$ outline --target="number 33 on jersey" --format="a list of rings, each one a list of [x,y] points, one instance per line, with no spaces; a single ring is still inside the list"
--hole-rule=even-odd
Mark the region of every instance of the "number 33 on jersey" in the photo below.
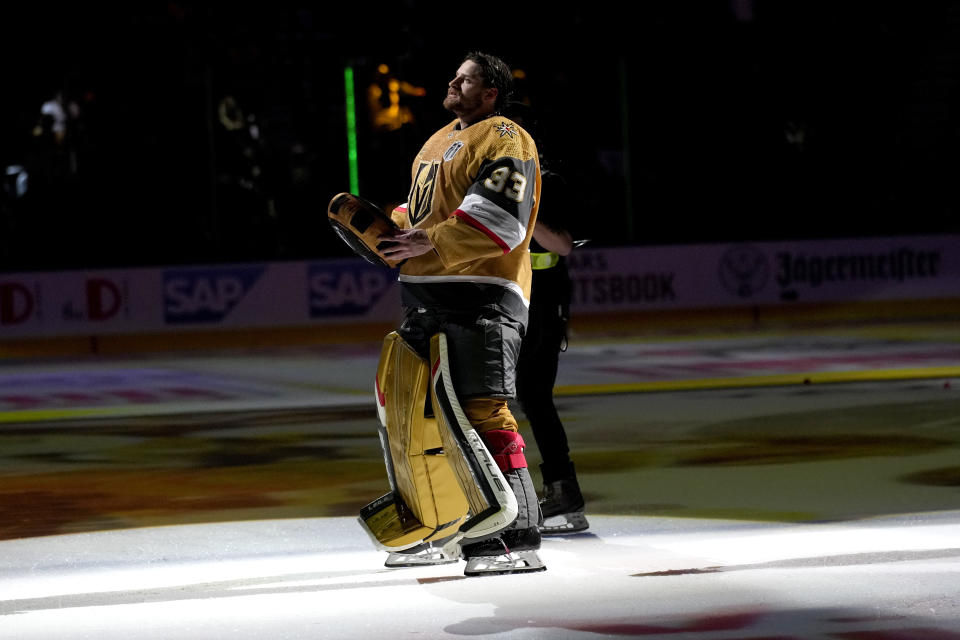
[[[519,246],[528,244],[527,236],[535,217],[540,192],[540,174],[536,146],[529,134],[509,119],[494,115],[463,130],[458,129],[455,121],[435,134],[427,141],[413,165],[411,189],[402,223],[395,212],[394,218],[401,226],[429,228],[454,216],[485,236],[489,248],[482,250],[491,256],[508,253]]]

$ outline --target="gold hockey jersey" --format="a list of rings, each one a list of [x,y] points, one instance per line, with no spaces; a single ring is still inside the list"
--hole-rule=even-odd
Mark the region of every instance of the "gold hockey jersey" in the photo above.
[[[474,306],[490,297],[491,287],[505,289],[517,294],[525,307],[529,305],[531,274],[529,246],[540,200],[541,182],[537,149],[531,136],[514,122],[501,116],[493,116],[460,130],[457,119],[434,134],[425,144],[413,162],[411,190],[407,202],[393,211],[393,220],[402,228],[423,228],[427,233],[435,250],[410,259],[402,266],[399,278],[406,302],[431,306],[464,306],[451,300],[483,294],[472,299]]]

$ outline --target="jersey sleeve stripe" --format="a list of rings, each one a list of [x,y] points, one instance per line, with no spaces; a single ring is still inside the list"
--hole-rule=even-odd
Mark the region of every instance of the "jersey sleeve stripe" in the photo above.
[[[508,251],[518,246],[523,240],[526,234],[526,227],[515,216],[492,201],[477,194],[468,194],[460,205],[459,210],[465,213],[499,238],[508,247]]]
[[[471,226],[483,232],[500,247],[504,254],[509,253],[511,247],[503,241],[500,237],[477,220],[458,208],[453,214],[461,219]]]

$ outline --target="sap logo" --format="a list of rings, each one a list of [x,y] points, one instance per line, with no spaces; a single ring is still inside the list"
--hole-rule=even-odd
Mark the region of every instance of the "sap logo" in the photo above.
[[[189,269],[164,272],[164,305],[165,319],[167,323],[188,323],[219,322],[231,311],[253,286],[265,271],[265,267],[235,267],[237,268]]]
[[[397,271],[351,261],[349,264],[335,265],[311,265],[308,270],[310,317],[338,315],[360,315],[368,311],[383,295],[397,278]]]

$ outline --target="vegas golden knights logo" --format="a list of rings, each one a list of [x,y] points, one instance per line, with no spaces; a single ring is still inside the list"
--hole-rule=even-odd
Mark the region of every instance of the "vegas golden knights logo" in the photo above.
[[[422,162],[417,170],[408,200],[408,216],[411,227],[414,227],[428,217],[432,210],[432,204],[436,177],[440,162]]]

